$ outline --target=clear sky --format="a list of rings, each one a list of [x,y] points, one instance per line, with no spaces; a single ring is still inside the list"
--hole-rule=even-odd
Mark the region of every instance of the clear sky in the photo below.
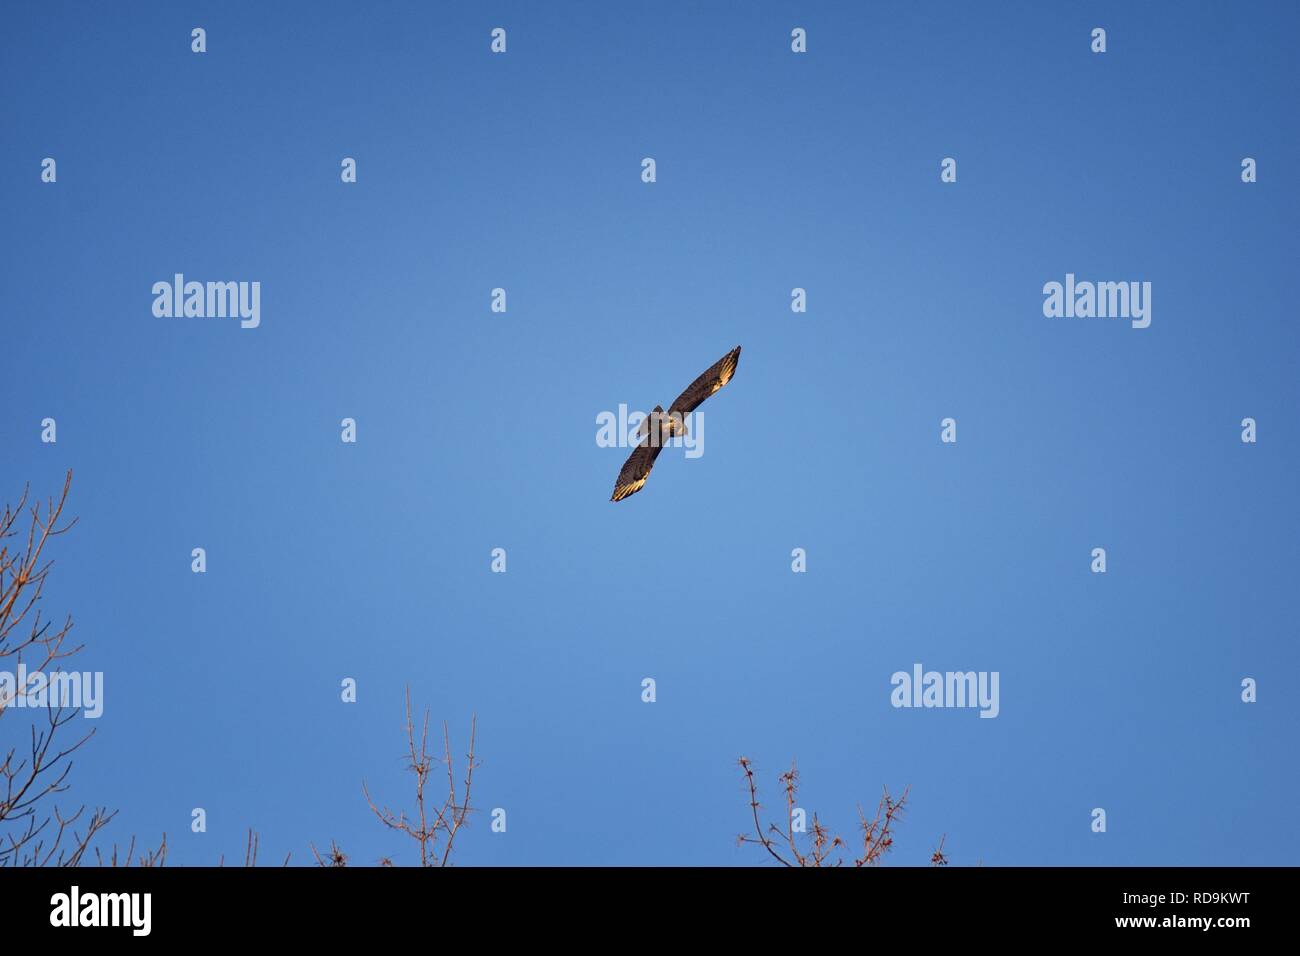
[[[734,845],[748,813],[737,757],[751,756],[774,809],[778,774],[797,755],[808,809],[852,837],[857,805],[911,785],[911,808],[890,861],[922,865],[943,833],[953,864],[1278,864],[1295,862],[1297,619],[1296,126],[1296,4],[655,3],[165,3],[6,5],[0,27],[0,205],[3,209],[0,498],[54,490],[71,467],[77,530],[57,544],[46,610],[75,615],[81,668],[104,671],[106,707],[63,800],[120,807],[110,837],[169,838],[172,863],[204,864],[241,855],[246,827],[260,831],[264,860],[335,840],[359,863],[415,857],[369,815],[360,788],[406,806],[401,705],[405,685],[460,744],[477,712],[481,763],[459,864],[766,864],[757,848]],[[607,500],[626,451],[596,445],[599,412],[666,404],[696,375],[736,344],[745,348],[734,380],[705,405],[705,454],[665,451],[644,491],[616,505]],[[999,672],[1001,713],[891,707],[891,674],[913,667]],[[261,321],[154,317],[152,284],[173,277],[261,282]],[[1151,282],[1151,322],[1044,317],[1044,283],[1079,280]],[[0,737],[14,740],[24,715],[8,713]],[[507,30],[507,53],[490,53],[492,28]],[[491,549],[507,549],[507,573],[491,573]],[[791,52],[792,28],[807,29],[807,54]],[[192,28],[207,29],[207,53],[191,53]],[[57,419],[57,444],[41,443],[43,418]],[[207,573],[191,573],[192,548],[206,548]],[[957,420],[957,443],[939,441],[943,418]],[[207,833],[189,831],[194,807],[207,810]],[[342,418],[357,420],[357,443],[340,441]],[[1244,677],[1258,681],[1258,703],[1241,702]],[[1107,573],[1089,571],[1095,547],[1107,549]],[[342,158],[357,160],[357,183],[341,182]],[[957,182],[940,182],[943,158],[957,159]],[[1242,158],[1257,160],[1258,182],[1242,183]],[[1242,418],[1257,420],[1258,442],[1242,443]],[[793,288],[807,289],[807,313],[791,312]],[[488,829],[494,807],[507,810],[505,834]],[[507,312],[489,310],[495,287],[507,289]]]

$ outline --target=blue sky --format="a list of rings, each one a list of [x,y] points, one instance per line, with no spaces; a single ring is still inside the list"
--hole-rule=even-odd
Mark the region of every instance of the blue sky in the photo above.
[[[403,687],[460,741],[479,715],[478,816],[457,843],[459,864],[766,864],[755,848],[736,848],[747,805],[736,757],[751,756],[775,808],[778,773],[797,755],[806,806],[847,836],[884,785],[912,794],[891,862],[922,865],[943,833],[953,864],[1278,864],[1295,862],[1297,440],[1295,300],[1295,5],[851,3],[627,4],[88,4],[9,4],[0,32],[0,205],[4,206],[1,497],[54,490],[71,467],[77,530],[59,543],[46,604],[75,615],[81,667],[105,672],[105,712],[64,799],[121,808],[110,836],[168,837],[172,863],[206,864],[240,855],[247,826],[260,831],[264,860],[335,840],[360,863],[415,857],[367,813],[361,781],[383,802],[410,803],[401,757]],[[736,379],[706,405],[706,454],[664,453],[644,492],[616,505],[607,500],[625,451],[596,446],[597,413],[664,403],[733,345],[745,347]],[[1000,673],[1000,715],[890,707],[890,675],[914,665]],[[191,279],[260,281],[262,323],[153,317],[151,285],[179,271]],[[1152,324],[1044,317],[1042,286],[1065,277],[1152,282]],[[508,53],[490,54],[489,30],[507,29]],[[940,419],[958,420],[958,443],[939,442]],[[1092,548],[1107,548],[1107,574],[1089,573]],[[1259,702],[1240,702],[1242,677],[1259,681]],[[809,53],[790,52],[793,27],[807,28]],[[42,418],[58,420],[58,443],[40,443]],[[207,549],[208,572],[190,573],[191,548]],[[507,574],[489,572],[494,547],[508,549]],[[357,444],[340,442],[341,418],[357,419]],[[358,680],[358,702],[339,702],[342,678]],[[507,833],[488,832],[493,807],[507,810]],[[958,160],[958,182],[940,183],[942,158]],[[488,310],[493,287],[508,290],[508,312]],[[341,158],[357,159],[358,182],[340,182]],[[208,832],[190,833],[191,808],[207,810]],[[208,53],[190,52],[193,27],[206,28]],[[1108,832],[1090,832],[1092,808],[1107,809]],[[1258,420],[1258,443],[1239,440],[1245,416]],[[808,572],[791,573],[792,548],[807,549]],[[1089,52],[1095,26],[1107,29],[1107,53]],[[793,287],[807,289],[808,312],[791,313]],[[1258,183],[1240,181],[1245,156],[1258,160]],[[45,156],[57,159],[57,183],[39,181]],[[657,680],[657,702],[641,702],[642,678]]]

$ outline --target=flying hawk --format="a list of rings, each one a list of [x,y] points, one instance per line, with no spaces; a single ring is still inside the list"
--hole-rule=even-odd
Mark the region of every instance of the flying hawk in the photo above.
[[[737,369],[741,348],[737,346],[694,380],[672,404],[667,413],[658,405],[640,426],[642,438],[623,466],[616,480],[611,501],[619,501],[634,494],[643,487],[664,444],[675,434],[687,434],[683,418],[730,381]]]

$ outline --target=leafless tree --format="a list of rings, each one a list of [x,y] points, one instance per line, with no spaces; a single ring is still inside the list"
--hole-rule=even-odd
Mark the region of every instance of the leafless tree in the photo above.
[[[134,836],[124,849],[120,850],[115,843],[110,851],[103,853],[96,847],[95,854],[98,865],[116,868],[125,868],[133,865],[143,868],[163,867],[165,863],[167,850],[166,835],[164,834],[159,846],[155,849],[148,848],[138,857],[134,856],[136,842]]]
[[[311,847],[313,854],[318,866],[325,867],[346,867],[348,863],[348,858],[338,846],[336,842],[331,841],[331,847],[326,855],[322,856],[313,843]]]
[[[246,845],[243,866],[247,868],[256,867],[260,845],[260,835],[250,827],[247,832]],[[281,865],[283,867],[288,867],[292,853],[287,853]],[[223,853],[218,862],[219,867],[225,867],[225,858]]]
[[[79,735],[68,725],[80,716],[81,708],[68,705],[48,678],[60,671],[63,662],[83,649],[68,640],[74,622],[69,614],[56,629],[39,606],[53,561],[46,557],[46,546],[77,523],[63,518],[73,475],[68,470],[59,498],[32,502],[26,486],[16,507],[6,505],[0,519],[0,671],[24,669],[23,686],[14,686],[10,695],[0,690],[0,724],[7,734],[12,727],[28,739],[25,746],[0,748],[0,866],[77,866],[90,860],[89,852],[96,837],[117,814],[105,808],[81,806],[67,813],[56,804],[57,795],[67,790],[73,755],[95,735],[93,729]],[[167,853],[165,834],[157,848],[147,848],[136,858],[134,839],[121,851],[115,844],[106,854],[96,845],[92,857],[101,866],[161,866]],[[31,709],[35,715],[24,735],[14,701],[32,694],[28,686],[45,687],[45,706]]]
[[[60,809],[53,798],[68,789],[67,779],[73,765],[71,758],[94,734],[94,729],[81,734],[67,726],[80,715],[80,708],[65,706],[62,700],[49,699],[28,728],[28,744],[0,749],[0,865],[79,865],[96,834],[114,817],[116,811],[82,806],[69,814]],[[39,674],[37,686],[49,687],[49,675],[60,670],[62,662],[82,649],[68,640],[73,624],[70,614],[59,628],[45,618],[39,604],[52,563],[44,554],[51,540],[67,532],[76,522],[62,519],[73,475],[69,470],[59,498],[29,504],[29,490],[26,486],[16,507],[6,505],[0,519],[0,664],[25,667],[27,685]],[[7,695],[0,691],[0,713],[6,728],[15,726],[14,702],[28,694],[28,686],[14,686]]]
[[[384,826],[407,836],[419,846],[420,866],[443,867],[450,865],[455,840],[472,810],[470,799],[474,771],[479,765],[476,759],[476,716],[472,721],[463,788],[458,786],[447,723],[443,727],[443,756],[440,761],[429,750],[429,714],[426,709],[418,737],[408,686],[405,699],[408,771],[415,777],[415,807],[413,815],[377,805],[364,781],[362,787],[369,809]],[[345,867],[349,859],[333,841],[329,852],[322,855],[313,844],[312,851],[319,866]],[[438,761],[446,765],[447,791],[440,803],[427,793],[432,781],[434,766]],[[385,857],[379,861],[380,865],[392,866],[392,860]]]
[[[135,837],[124,847],[101,850],[94,840],[117,814],[102,807],[65,813],[54,800],[67,789],[73,754],[94,736],[93,728],[78,737],[68,725],[82,713],[50,693],[44,708],[34,708],[28,747],[0,749],[0,866],[76,866],[89,861],[108,867],[160,867],[166,863],[168,847],[165,833],[157,847],[137,851]],[[73,624],[70,614],[57,629],[45,618],[39,604],[52,563],[44,554],[51,540],[67,532],[77,521],[63,519],[73,476],[69,470],[59,498],[30,504],[28,487],[15,507],[6,506],[0,517],[0,672],[23,665],[27,680],[8,695],[0,684],[0,729],[7,730],[19,722],[13,701],[26,696],[34,675],[57,674],[62,662],[83,649],[68,640]],[[415,816],[378,807],[363,782],[363,792],[371,810],[384,825],[407,835],[418,844],[421,866],[449,866],[456,837],[471,814],[470,795],[475,768],[476,719],[472,724],[463,787],[457,783],[448,727],[443,725],[443,759],[447,772],[447,795],[439,802],[427,796],[436,761],[429,748],[429,717],[426,710],[418,741],[408,687],[405,697],[409,769],[415,777]],[[346,867],[348,856],[334,843],[326,855],[310,847],[318,865]],[[261,837],[249,828],[242,865],[256,867]]]
[[[815,813],[800,846],[799,833],[795,826],[799,774],[795,763],[779,776],[786,806],[784,827],[770,822],[765,828],[762,823],[754,768],[750,758],[741,757],[739,761],[749,793],[749,803],[755,835],[740,834],[737,845],[754,844],[760,846],[773,858],[784,866],[799,867],[841,866],[845,863],[842,851],[847,849],[848,843],[840,836],[832,834]],[[904,810],[909,793],[907,789],[896,799],[885,789],[874,814],[869,819],[859,804],[858,808],[861,836],[861,853],[852,858],[853,865],[859,867],[877,865],[892,848],[895,828]],[[937,866],[947,864],[942,840],[931,856],[931,864]]]

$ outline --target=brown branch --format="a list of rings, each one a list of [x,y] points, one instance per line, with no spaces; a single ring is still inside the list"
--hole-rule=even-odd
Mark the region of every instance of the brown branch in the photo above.
[[[751,760],[743,756],[739,759],[739,763],[745,776],[750,794],[750,805],[757,839],[741,835],[738,839],[738,844],[751,843],[757,843],[761,845],[779,862],[785,866],[790,867],[794,865],[777,853],[772,843],[764,834],[759,815],[760,805],[758,801]]]
[[[395,811],[374,801],[367,784],[363,781],[363,794],[372,813],[385,827],[404,834],[419,845],[420,866],[449,866],[455,840],[472,810],[470,803],[474,771],[478,764],[476,757],[476,717],[472,719],[471,735],[463,793],[458,791],[448,725],[444,722],[444,752],[442,760],[447,766],[448,792],[440,807],[429,802],[426,791],[435,758],[430,754],[428,745],[429,713],[425,711],[418,744],[409,687],[405,696],[408,770],[415,776],[415,810],[413,819],[403,811]],[[313,852],[319,865],[345,865],[347,857],[333,844],[331,854],[323,859],[313,845]],[[380,865],[391,865],[391,861],[384,857]]]
[[[832,855],[847,845],[842,838],[832,833],[821,821],[817,814],[813,814],[807,849],[801,852],[793,823],[793,817],[796,810],[799,776],[796,763],[792,761],[790,769],[778,776],[786,797],[786,822],[784,828],[771,823],[764,829],[759,812],[760,807],[752,761],[742,756],[739,760],[750,795],[750,808],[756,837],[739,835],[738,846],[749,843],[761,845],[772,857],[785,866],[815,867],[844,865],[844,859]],[[874,816],[869,821],[859,806],[860,827],[863,833],[863,852],[853,862],[856,867],[878,864],[893,845],[895,828],[903,813],[910,791],[908,787],[898,799],[891,797],[887,789],[883,793]],[[946,834],[931,857],[932,865],[946,865],[949,861],[942,851]],[[793,862],[777,850],[777,841],[784,843]]]
[[[85,817],[85,805],[68,817],[47,799],[67,790],[73,754],[93,737],[93,729],[67,743],[55,745],[62,729],[80,714],[80,709],[51,698],[45,707],[46,727],[40,730],[35,720],[30,727],[30,741],[23,757],[14,746],[5,750],[0,765],[0,865],[80,865],[97,833],[111,821],[115,813],[99,807]],[[73,623],[70,615],[58,629],[44,619],[39,606],[53,561],[44,556],[49,540],[69,531],[77,522],[63,520],[73,475],[68,471],[59,497],[29,505],[30,489],[26,486],[16,508],[6,505],[0,517],[0,660],[11,657],[27,673],[27,681],[0,701],[0,717],[10,715],[5,727],[17,719],[10,706],[30,694],[27,685],[36,674],[44,676],[43,687],[50,688],[48,672],[58,673],[57,663],[81,651],[81,646],[66,645]],[[28,516],[25,540],[20,536],[19,521]],[[24,543],[15,550],[14,540]]]

